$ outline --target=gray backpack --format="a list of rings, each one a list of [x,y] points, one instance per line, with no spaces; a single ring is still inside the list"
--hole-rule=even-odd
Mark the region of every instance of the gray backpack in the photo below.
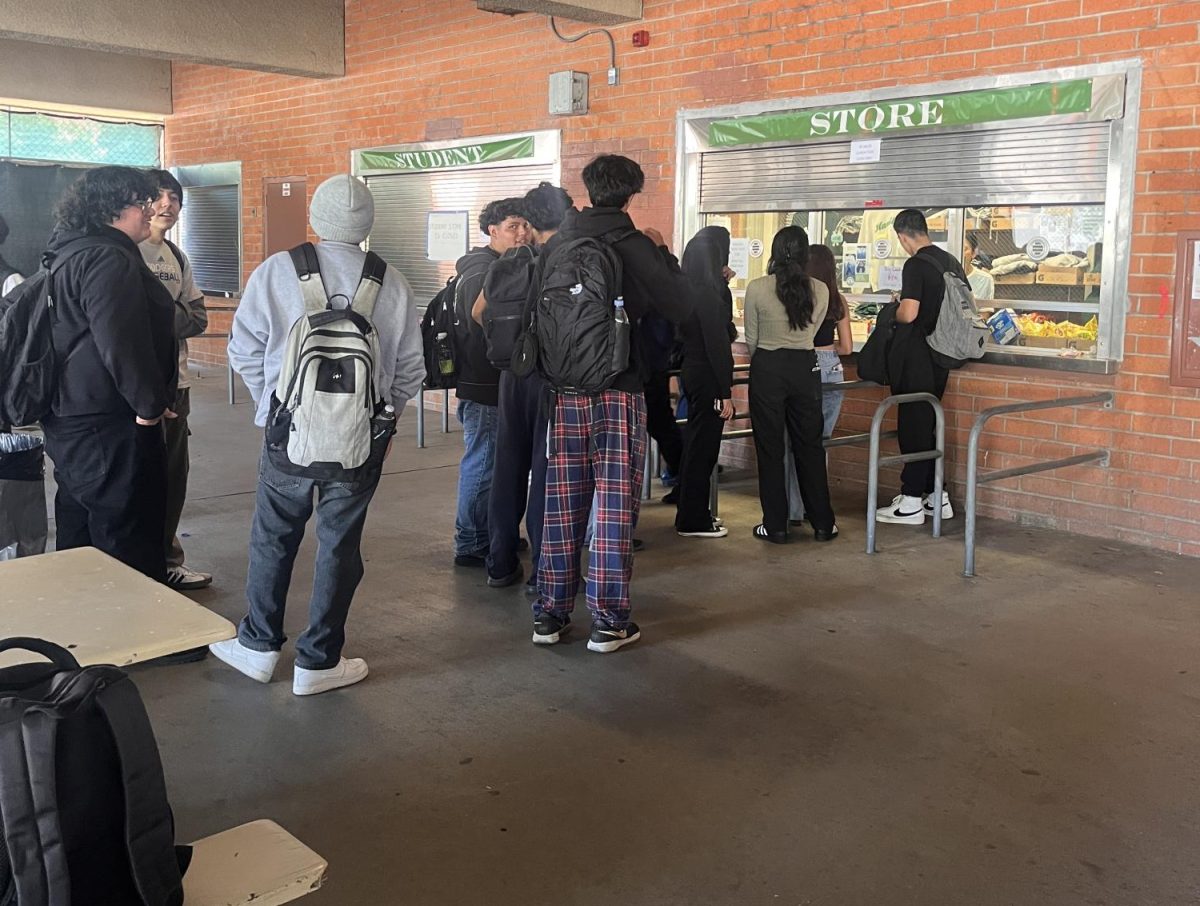
[[[934,361],[948,369],[958,369],[971,360],[979,360],[984,354],[987,341],[990,336],[990,329],[980,315],[970,286],[963,276],[952,270],[942,272],[945,289],[936,325],[927,338],[927,343],[933,354]],[[917,259],[936,269],[937,263],[918,255]]]
[[[289,334],[267,431],[267,444],[272,463],[289,473],[317,479],[350,480],[367,464],[373,451],[373,421],[384,406],[375,391],[376,368],[380,353],[378,335],[371,319],[387,266],[379,256],[368,251],[355,297],[344,307],[335,308],[324,287],[314,246],[307,242],[290,251],[303,292],[306,313],[294,323]]]

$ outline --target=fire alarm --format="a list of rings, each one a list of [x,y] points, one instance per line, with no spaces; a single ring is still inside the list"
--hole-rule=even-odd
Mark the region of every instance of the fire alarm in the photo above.
[[[632,38],[632,42],[635,47],[647,47],[650,43],[650,33],[645,30],[634,31]]]

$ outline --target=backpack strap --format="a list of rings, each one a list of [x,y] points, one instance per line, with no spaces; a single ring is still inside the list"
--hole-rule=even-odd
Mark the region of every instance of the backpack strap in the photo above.
[[[380,256],[373,252],[367,251],[362,272],[358,286],[349,307],[356,313],[361,315],[368,320],[372,317],[374,308],[386,274],[387,264]]]
[[[109,724],[121,768],[126,810],[125,819],[126,843],[135,882],[146,904],[181,902],[181,877],[174,847],[174,827],[168,802],[162,766],[148,715],[132,681],[123,676],[100,690],[94,701]]]
[[[0,773],[0,810],[3,814],[5,840],[18,899],[22,903],[66,903],[70,901],[70,877],[55,801],[56,797],[55,756],[58,722],[40,708],[30,708],[0,730],[0,762],[5,767]]]
[[[640,231],[632,227],[619,227],[604,234],[599,237],[605,244],[613,245],[630,237],[638,234]]]
[[[297,273],[307,313],[312,314],[326,310],[329,306],[329,299],[321,276],[319,263],[314,245],[306,241],[288,252]]]

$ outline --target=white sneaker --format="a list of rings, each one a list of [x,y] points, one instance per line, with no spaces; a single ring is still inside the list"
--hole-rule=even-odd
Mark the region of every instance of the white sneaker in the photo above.
[[[210,644],[209,649],[214,656],[245,675],[261,683],[269,683],[280,657],[280,652],[276,651],[259,652],[245,647],[237,638]]]
[[[943,490],[942,495],[942,503],[941,518],[945,520],[954,518],[954,510],[950,502],[948,492]],[[924,513],[932,518],[933,512],[933,506],[930,500],[930,495],[926,495],[922,498]]]
[[[166,583],[169,587],[179,590],[195,590],[205,588],[211,585],[213,580],[212,575],[193,570],[184,565],[168,567]]]
[[[926,513],[920,497],[898,494],[889,505],[879,508],[876,512],[876,519],[881,522],[899,524],[923,525]]]
[[[342,658],[336,667],[325,669],[309,669],[296,666],[294,672],[293,693],[298,696],[314,695],[355,684],[366,678],[368,674],[368,666],[364,659],[350,659]]]

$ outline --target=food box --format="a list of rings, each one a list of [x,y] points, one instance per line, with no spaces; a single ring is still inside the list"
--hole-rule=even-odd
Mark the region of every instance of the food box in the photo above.
[[[1027,273],[1012,274],[998,275],[1000,276],[993,275],[994,282],[998,285],[1033,285],[1036,281],[1036,276],[1035,272],[1029,272]]]
[[[1036,283],[1042,284],[1065,285],[1078,285],[1083,283],[1084,271],[1080,268],[1041,266],[1036,273]]]
[[[1085,272],[1083,276],[1083,284],[1086,286],[1099,286],[1101,282],[1101,274],[1098,272],[1091,273]]]
[[[1013,227],[1013,218],[1006,216],[993,216],[988,223],[992,231],[1010,231]]]
[[[1018,345],[1034,348],[1051,349],[1075,349],[1081,352],[1089,352],[1094,349],[1095,341],[1086,339],[1071,339],[1059,337],[1036,337],[1022,334],[1018,341]]]
[[[1021,336],[1021,332],[1011,312],[1005,308],[997,311],[986,320],[991,331],[994,342],[1001,345],[1015,343]]]

